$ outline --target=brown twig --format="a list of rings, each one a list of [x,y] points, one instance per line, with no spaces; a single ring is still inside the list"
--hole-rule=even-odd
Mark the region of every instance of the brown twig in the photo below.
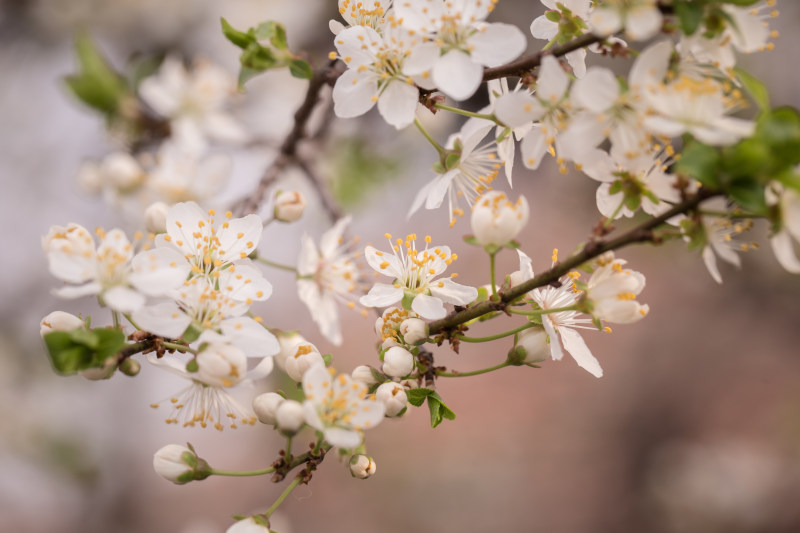
[[[621,248],[630,244],[655,241],[654,229],[676,215],[688,212],[694,209],[703,201],[718,194],[710,191],[703,190],[673,207],[658,217],[654,217],[614,239],[608,240],[599,239],[590,241],[582,250],[535,277],[499,293],[500,299],[496,301],[488,300],[461,311],[454,312],[442,319],[432,322],[429,326],[430,335],[445,333],[462,324],[491,312],[502,310],[510,303],[533,289],[555,282],[563,275],[605,252]]]

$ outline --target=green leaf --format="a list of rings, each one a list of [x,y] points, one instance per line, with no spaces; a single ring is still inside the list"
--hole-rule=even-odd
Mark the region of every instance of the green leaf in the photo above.
[[[435,392],[433,390],[425,388],[417,388],[415,389],[409,389],[406,393],[408,401],[411,404],[418,407],[422,405],[427,397]]]
[[[757,78],[753,76],[740,67],[736,66],[734,70],[735,73],[747,92],[752,98],[762,112],[770,108],[768,91],[765,85]]]
[[[81,70],[78,74],[67,76],[64,80],[75,96],[89,106],[109,116],[114,115],[117,111],[121,100],[130,94],[127,84],[122,76],[115,71],[101,53],[87,33],[80,33],[76,36],[75,47]]]
[[[285,27],[281,24],[274,21],[268,21],[259,25],[255,30],[255,35],[258,40],[268,39],[274,48],[281,50],[288,50],[288,45]]]
[[[718,180],[720,165],[720,155],[717,149],[707,146],[693,140],[682,152],[680,161],[676,165],[676,171],[700,182],[704,185],[712,187],[716,187],[719,185]]]
[[[103,328],[92,330],[98,340],[94,353],[94,362],[100,364],[104,362],[107,358],[112,356],[119,352],[125,344],[125,335],[121,330],[109,328]]]
[[[756,130],[756,137],[767,143],[770,147],[773,157],[773,168],[784,168],[789,165],[797,164],[800,160],[800,117],[795,109],[788,107],[782,107],[761,115],[757,123]]]
[[[768,210],[765,198],[765,191],[764,186],[753,180],[732,183],[727,189],[728,195],[739,205],[745,209],[755,214],[766,214]]]
[[[255,41],[255,37],[253,35],[237,30],[230,25],[226,19],[222,16],[221,20],[222,30],[225,37],[235,45],[243,49],[245,48]]]
[[[91,361],[91,350],[85,346],[74,342],[71,337],[70,332],[65,332],[58,331],[48,333],[43,337],[48,350],[50,361],[56,373],[63,375],[71,375],[82,369],[87,368]]]
[[[426,397],[427,398],[431,419],[431,427],[434,428],[441,424],[444,419],[453,420],[456,418],[456,414],[444,404],[443,400],[439,394],[433,391]]]
[[[704,6],[699,2],[690,0],[679,2],[674,4],[674,10],[679,20],[681,28],[684,34],[691,35],[695,33],[703,21],[704,15]]]
[[[289,63],[289,67],[290,73],[293,77],[301,79],[311,79],[314,74],[312,69],[309,63],[302,59],[292,59]]]
[[[460,161],[461,157],[460,153],[451,153],[446,156],[444,163],[445,168],[450,169],[457,167]]]

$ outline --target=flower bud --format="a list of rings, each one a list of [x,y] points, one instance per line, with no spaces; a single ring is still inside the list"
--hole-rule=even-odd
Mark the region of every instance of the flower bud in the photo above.
[[[299,402],[292,400],[286,400],[277,407],[275,414],[276,426],[281,430],[287,433],[293,434],[300,430],[305,423],[304,408]]]
[[[543,328],[535,327],[523,331],[519,334],[515,350],[522,350],[519,354],[522,358],[521,362],[526,363],[536,363],[545,361],[550,354],[550,349],[547,340],[547,335]]]
[[[351,456],[349,463],[350,471],[352,476],[359,479],[366,479],[372,476],[376,471],[376,465],[373,459],[369,456],[361,454]]]
[[[86,159],[81,165],[78,171],[77,178],[80,187],[86,192],[90,194],[100,194],[103,189],[103,175],[100,164],[96,161]]]
[[[429,335],[426,322],[418,318],[409,318],[400,323],[400,332],[406,344],[417,344],[427,339]]]
[[[478,243],[484,246],[503,246],[513,240],[526,224],[528,220],[529,212],[528,203],[524,196],[520,196],[515,203],[511,202],[503,192],[493,190],[486,193],[477,199],[473,208],[471,218],[471,224],[472,230]]]
[[[384,404],[386,416],[395,417],[407,407],[407,395],[403,387],[393,382],[387,382],[379,386],[375,392],[375,396],[376,400]]]
[[[101,167],[104,177],[112,183],[117,189],[126,190],[130,190],[138,186],[144,178],[145,174],[138,162],[132,155],[124,152],[115,152],[107,156],[103,161]]]
[[[154,454],[153,465],[156,472],[165,479],[176,484],[184,484],[194,480],[201,480],[207,478],[210,474],[210,468],[206,461],[200,459],[192,449],[178,444],[171,444],[161,448]]]
[[[247,358],[242,350],[232,345],[221,342],[210,342],[204,350],[197,355],[196,360],[198,369],[193,378],[205,384],[217,387],[230,387],[238,383],[247,373]]]
[[[364,365],[357,366],[352,372],[351,376],[354,380],[358,381],[364,384],[368,387],[370,387],[378,383],[378,382],[373,373],[373,369],[371,367]]]
[[[53,311],[42,319],[40,325],[40,334],[43,338],[45,334],[56,331],[62,331],[66,332],[80,329],[85,327],[85,322],[78,317],[69,313],[61,311]]]
[[[317,364],[325,364],[323,359],[316,347],[312,344],[307,342],[297,344],[294,348],[292,353],[286,360],[284,364],[286,373],[294,380],[298,382],[302,381],[303,376],[308,369]]]
[[[385,374],[391,377],[400,378],[406,376],[411,373],[414,368],[414,357],[409,351],[399,346],[388,348],[384,356],[384,360],[382,369]]]
[[[225,533],[270,533],[268,522],[262,518],[263,523],[259,522],[252,516],[238,521],[227,529]]]
[[[305,338],[296,331],[280,331],[275,333],[276,336],[280,345],[280,352],[274,356],[275,363],[281,368],[285,370],[285,362],[288,356],[295,354],[295,347],[300,344],[309,342]]]
[[[268,392],[255,397],[253,401],[253,409],[260,422],[270,425],[276,425],[276,413],[278,408],[285,400],[285,398],[279,394],[272,392]]]
[[[144,213],[145,222],[145,226],[148,231],[157,234],[166,232],[166,225],[167,213],[171,207],[163,202],[158,201],[147,207]]]
[[[273,214],[274,218],[282,222],[293,222],[297,220],[302,216],[306,206],[306,202],[304,196],[298,191],[293,190],[291,191],[282,191],[278,193],[275,199]]]
[[[130,358],[125,358],[119,365],[119,370],[124,374],[131,377],[135,376],[141,371],[141,366],[139,362],[135,360]],[[113,363],[113,358],[110,358],[112,361]]]

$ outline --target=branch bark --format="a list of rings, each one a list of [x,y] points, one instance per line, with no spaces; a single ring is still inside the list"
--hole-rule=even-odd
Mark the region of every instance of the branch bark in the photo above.
[[[500,301],[487,300],[467,309],[453,313],[442,319],[430,323],[429,328],[430,334],[434,335],[451,330],[456,327],[469,321],[489,313],[502,310],[510,303],[533,289],[550,284],[573,269],[608,251],[619,249],[630,244],[653,241],[654,237],[653,230],[674,216],[693,210],[703,201],[720,193],[710,191],[700,191],[664,213],[645,222],[614,239],[590,241],[582,250],[544,272],[499,294]]]

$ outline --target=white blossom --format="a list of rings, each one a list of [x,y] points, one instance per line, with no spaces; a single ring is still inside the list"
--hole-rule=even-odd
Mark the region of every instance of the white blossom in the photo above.
[[[602,36],[609,36],[623,29],[628,37],[634,40],[646,40],[653,36],[661,30],[663,18],[656,0],[606,0],[596,6],[590,18],[590,23],[595,34]]]
[[[378,272],[394,279],[393,284],[376,283],[368,293],[360,299],[361,304],[368,307],[386,307],[397,303],[404,299],[411,300],[410,308],[420,316],[429,319],[443,318],[446,314],[444,303],[459,305],[465,305],[473,301],[478,295],[475,288],[457,284],[449,278],[436,280],[457,257],[447,246],[429,246],[430,237],[425,237],[426,247],[419,251],[416,247],[416,235],[410,234],[405,240],[397,239],[396,245],[392,245],[393,253],[389,255],[370,246],[365,247],[365,257],[369,265]],[[386,234],[387,239],[391,242],[391,235]]]
[[[407,406],[407,395],[403,386],[392,382],[382,383],[376,390],[375,395],[376,400],[384,404],[386,411],[386,416],[390,417],[394,417],[400,414]]]
[[[649,306],[641,304],[635,300],[645,285],[645,278],[641,273],[622,267],[627,262],[622,259],[615,259],[612,252],[609,257],[602,257],[598,262],[586,285],[586,297],[591,303],[593,315],[603,321],[614,323],[625,324],[637,321],[646,316],[649,311]]]
[[[295,345],[290,352],[284,363],[284,368],[289,377],[298,382],[302,381],[304,374],[312,367],[318,365],[324,365],[324,360],[318,349],[313,344],[306,342],[302,342]]]
[[[800,195],[796,189],[790,188],[774,182],[767,190],[767,198],[769,202],[777,207],[778,219],[776,230],[770,239],[772,249],[780,265],[789,272],[796,274],[800,273],[800,261],[795,250],[795,244],[800,242]]]
[[[325,440],[333,446],[349,449],[359,446],[362,441],[362,431],[375,426],[383,419],[385,411],[384,405],[367,397],[367,386],[344,374],[334,375],[335,371],[326,369],[323,365],[316,365],[303,375],[303,388],[306,398],[304,405],[306,422],[312,427],[323,432]]]

